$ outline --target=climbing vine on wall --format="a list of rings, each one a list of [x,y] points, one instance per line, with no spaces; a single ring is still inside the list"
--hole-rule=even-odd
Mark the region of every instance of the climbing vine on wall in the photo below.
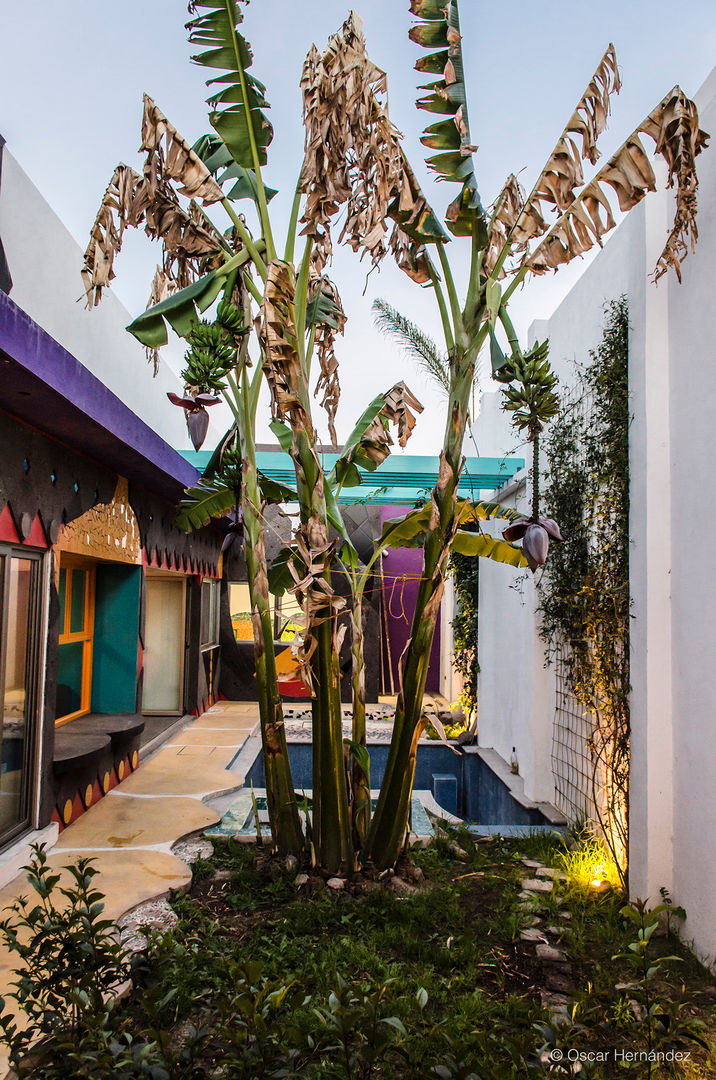
[[[478,576],[479,559],[453,552],[450,561],[450,567],[453,578],[456,600],[457,615],[452,621],[453,639],[454,666],[465,682],[460,697],[460,703],[469,718],[473,719],[477,706],[477,677],[479,672],[478,655]]]
[[[554,548],[539,584],[542,635],[546,643],[548,661],[557,661],[565,690],[590,718],[587,748],[591,768],[589,797],[599,826],[626,883],[629,776],[629,497],[628,432],[630,420],[628,386],[628,309],[625,296],[606,305],[602,342],[579,373],[578,385],[565,402],[543,443],[548,466],[545,504],[548,515],[558,521],[569,542]],[[557,783],[559,763],[553,759]]]

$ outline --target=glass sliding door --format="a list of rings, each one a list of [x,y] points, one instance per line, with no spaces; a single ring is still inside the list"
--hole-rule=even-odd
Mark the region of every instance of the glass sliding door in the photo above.
[[[0,705],[1,709],[0,740],[0,845],[29,824],[30,808],[34,779],[33,763],[38,711],[40,579],[41,555],[0,546],[0,585],[2,632],[0,652]]]
[[[184,657],[186,609],[186,586],[184,577],[153,576],[149,571],[146,578],[146,602],[142,712],[148,714],[179,715],[183,714],[184,692]]]

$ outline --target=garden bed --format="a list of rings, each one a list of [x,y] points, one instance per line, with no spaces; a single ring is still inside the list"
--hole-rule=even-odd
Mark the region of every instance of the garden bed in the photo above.
[[[58,1024],[42,1067],[25,1074],[40,1078],[113,1077],[171,1080],[289,1077],[371,1079],[509,1080],[539,1075],[709,1078],[716,1062],[707,1045],[714,1038],[716,993],[713,978],[673,936],[679,915],[670,913],[645,935],[652,976],[647,983],[625,957],[634,956],[641,917],[633,905],[625,917],[619,894],[604,882],[597,888],[588,885],[589,859],[553,835],[477,838],[466,831],[439,827],[434,840],[399,862],[396,873],[365,870],[349,879],[333,879],[234,838],[215,838],[211,857],[195,857],[208,843],[194,849],[193,880],[188,892],[171,898],[177,924],[160,932],[146,928],[148,946],[133,957],[131,990],[101,1017],[87,1009],[81,1039]],[[73,970],[71,951],[77,944],[80,970],[87,975],[78,921],[69,948],[67,931],[57,933],[68,973]],[[649,1049],[646,1015],[652,1007],[651,1053],[681,1055],[660,1070],[642,1057]]]
[[[283,1036],[288,1056],[284,1065],[302,1076],[451,1077],[509,1078],[545,1072],[557,1065],[559,1052],[613,1056],[582,1075],[612,1077],[616,1071],[614,1055],[645,1051],[642,990],[625,960],[612,959],[636,937],[635,925],[619,913],[623,902],[612,889],[583,888],[559,876],[571,857],[553,836],[478,840],[463,832],[442,834],[425,850],[414,850],[395,876],[363,874],[334,888],[320,875],[285,866],[262,849],[220,840],[211,859],[196,861],[191,891],[173,902],[180,921],[149,958],[144,992],[134,994],[126,1009],[144,1031],[153,1019],[145,1004],[174,994],[160,1021],[175,1033],[214,1027],[244,966],[250,964],[248,1001],[291,985],[292,1005],[269,1009],[267,1041]],[[677,953],[680,959],[661,968],[650,989],[664,1016],[671,1015],[671,1037],[662,1033],[656,1050],[688,1053],[687,1065],[675,1074],[694,1078],[712,1075],[708,1052],[676,1029],[696,1019],[707,1024],[700,1036],[713,1037],[716,992],[712,978],[674,936],[660,928],[650,943],[654,956]],[[268,1054],[266,1073],[234,1064],[224,1076],[280,1075],[280,1063],[268,1067],[276,1046]],[[620,1057],[618,1073],[646,1077],[647,1065]],[[198,1050],[203,1075],[212,1076],[221,1059]]]

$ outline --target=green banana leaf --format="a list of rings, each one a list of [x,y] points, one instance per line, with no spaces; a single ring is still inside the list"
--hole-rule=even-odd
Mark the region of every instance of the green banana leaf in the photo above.
[[[306,308],[306,329],[319,324],[325,324],[337,331],[339,323],[335,317],[340,314],[341,310],[329,293],[320,288]]]
[[[427,126],[421,140],[429,148],[446,152],[429,157],[426,163],[444,179],[462,184],[462,191],[449,207],[446,216],[449,230],[458,237],[478,233],[481,244],[487,242],[487,229],[474,169],[472,140],[470,136],[458,6],[458,0],[410,0],[410,10],[420,21],[409,30],[409,38],[423,48],[437,50],[419,59],[415,65],[416,70],[442,76],[437,80],[421,87],[427,93],[416,101],[417,107],[430,113],[453,117]]]
[[[429,523],[432,510],[432,501],[427,501],[420,507],[410,511],[402,517],[385,521],[383,525],[383,530],[378,542],[381,548],[411,547],[416,548],[423,546]],[[479,500],[459,499],[456,505],[456,516],[459,523],[464,525],[470,522],[499,518],[513,521],[524,516],[517,511],[497,503],[484,502]],[[459,530],[457,536],[478,537],[482,534]],[[517,552],[521,556],[520,549],[505,545]],[[493,541],[490,536],[486,540]],[[507,544],[500,540],[499,544]],[[510,561],[506,558],[500,561]],[[458,543],[465,543],[462,539]],[[490,545],[482,545],[486,548]]]
[[[234,510],[236,505],[236,496],[234,491],[221,481],[207,479],[203,477],[195,486],[187,489],[180,504],[175,523],[180,530],[187,532],[203,527],[214,518],[223,517]],[[263,503],[298,502],[297,493],[288,486],[273,480],[259,472],[257,477]]]
[[[519,568],[528,566],[527,560],[522,553],[521,549],[505,541],[483,534],[458,530],[455,535],[451,548],[453,552],[467,556],[484,557]]]
[[[177,528],[185,532],[189,532],[207,525],[213,518],[225,516],[235,508],[236,500],[234,492],[221,482],[200,480],[195,486],[187,489],[180,504],[175,523]]]
[[[327,520],[336,530],[347,544],[352,548],[352,544],[341,513],[336,500],[335,491],[335,482],[331,479],[333,472],[326,479],[324,490]],[[290,453],[292,446],[292,436],[291,429],[281,421],[275,420],[270,423],[270,428],[277,438],[281,447],[285,452]],[[299,495],[293,491],[293,497],[290,501],[299,502]]]
[[[277,420],[273,420],[269,425],[270,429],[276,437],[282,449],[285,453],[290,453],[292,446],[293,439],[291,430],[289,426],[281,421]]]
[[[234,271],[250,261],[250,255],[246,249],[242,249],[219,268],[210,272],[147,310],[126,327],[142,344],[151,348],[159,348],[168,342],[167,323],[178,336],[186,338],[199,321],[199,314],[208,308],[226,285],[228,276]],[[262,255],[265,250],[265,242],[259,240],[256,245]]]
[[[236,180],[226,197],[233,202],[248,198],[258,205],[258,184],[254,170],[235,163],[230,151],[218,134],[209,133],[200,137],[191,148],[204,162],[222,188],[228,180]],[[267,203],[277,194],[277,190],[263,185]]]
[[[363,482],[357,465],[371,472],[378,466],[365,455],[361,453],[360,446],[363,435],[385,404],[384,394],[378,394],[369,404],[359,418],[344,445],[343,451],[328,477],[328,483],[333,487],[353,487],[358,486]]]
[[[283,502],[298,503],[298,495],[295,489],[278,481],[275,481],[259,471],[258,474],[258,481],[262,499],[267,503],[279,504]]]
[[[518,511],[505,506],[499,503],[482,501],[483,500],[458,499],[456,506],[456,515],[461,525],[476,521],[498,518],[513,521],[523,518],[525,515]]]
[[[427,501],[423,506],[412,510],[399,518],[386,520],[383,524],[383,529],[381,535],[376,541],[381,548],[422,547],[429,523],[432,505],[431,501]]]
[[[291,547],[282,547],[268,568],[267,575],[269,591],[275,596],[283,596],[295,583],[288,567],[289,563],[295,552]]]
[[[237,433],[237,427],[234,422],[219,442],[212,453],[210,458],[202,474],[202,480],[210,480],[214,478],[221,469],[221,461],[226,450],[235,440]]]
[[[191,58],[195,63],[213,69],[223,70],[226,74],[210,79],[207,84],[218,89],[207,99],[211,107],[210,122],[225,144],[237,164],[249,169],[255,168],[250,139],[252,132],[260,166],[267,161],[267,148],[273,139],[273,130],[263,110],[268,107],[265,95],[265,86],[249,73],[253,59],[250,47],[237,28],[243,18],[237,0],[194,0],[189,9],[198,16],[188,24],[190,43],[205,49]]]

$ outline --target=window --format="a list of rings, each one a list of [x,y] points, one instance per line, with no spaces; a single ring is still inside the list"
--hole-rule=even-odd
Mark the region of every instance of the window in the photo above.
[[[212,649],[219,645],[219,581],[204,579],[201,586],[201,609],[200,632],[200,644],[202,650]]]
[[[59,571],[58,594],[60,608],[56,714],[58,724],[63,724],[90,711],[91,697],[94,614],[95,570],[93,564],[64,557]]]
[[[0,841],[5,841],[29,824],[29,815],[34,776],[33,761],[38,710],[38,701],[41,555],[0,545],[0,616],[2,632],[0,650]]]

